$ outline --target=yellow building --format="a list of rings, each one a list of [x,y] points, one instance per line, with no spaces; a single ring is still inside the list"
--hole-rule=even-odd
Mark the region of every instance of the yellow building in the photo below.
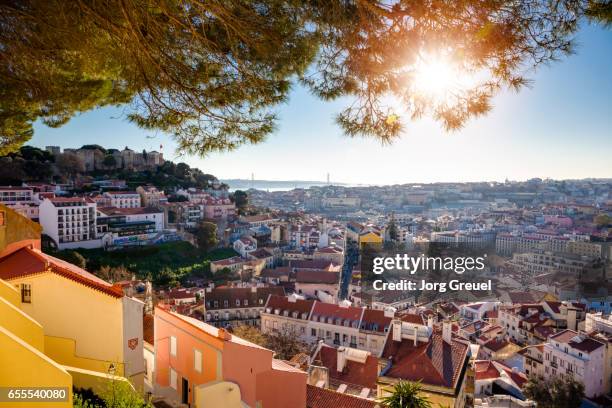
[[[21,303],[19,293],[15,288],[0,279],[0,384],[4,387],[39,387],[60,388],[64,390],[65,397],[60,399],[59,394],[54,401],[42,402],[36,402],[36,407],[72,407],[72,377],[63,367],[44,354],[44,335],[42,326],[20,309]],[[0,407],[26,407],[33,402],[0,402]]]
[[[361,245],[372,244],[381,244],[383,243],[383,239],[382,234],[379,233],[374,231],[365,231],[359,235],[359,244]]]
[[[106,391],[110,380],[125,381],[128,377],[137,390],[142,388],[144,372],[142,315],[143,303],[135,299],[125,296],[122,290],[69,263],[40,252],[40,241],[28,235],[19,234],[12,230],[27,227],[21,218],[2,208],[3,222],[0,226],[0,235],[3,239],[0,248],[0,384],[19,386],[42,386],[67,387],[70,393],[73,385],[78,388],[91,388],[97,392]],[[70,394],[66,401],[47,406],[72,406]],[[0,407],[17,405],[0,403]],[[38,401],[37,406],[46,406]]]

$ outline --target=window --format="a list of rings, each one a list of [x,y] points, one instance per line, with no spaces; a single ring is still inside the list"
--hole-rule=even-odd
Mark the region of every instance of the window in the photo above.
[[[241,303],[239,299],[236,299],[236,306],[240,306]]]
[[[31,303],[31,285],[29,284],[21,284],[21,302],[24,303]]]
[[[170,338],[170,353],[172,356],[176,356],[177,354],[177,341],[176,337],[172,336]]]
[[[194,349],[194,370],[200,373],[202,372],[202,355],[201,351]]]
[[[311,330],[311,335],[312,337],[316,337],[316,330],[317,329],[313,328]]]
[[[177,390],[177,375],[176,371],[172,368],[170,368],[170,385],[173,389]]]

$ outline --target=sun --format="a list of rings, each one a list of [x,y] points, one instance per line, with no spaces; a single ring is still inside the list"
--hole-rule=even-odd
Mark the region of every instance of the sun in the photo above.
[[[461,70],[460,67],[447,56],[443,54],[438,53],[436,54],[426,54],[420,55],[413,67],[412,78],[412,86],[414,91],[421,97],[431,99],[435,102],[440,103],[445,103],[452,99],[456,94],[469,87],[470,76]]]

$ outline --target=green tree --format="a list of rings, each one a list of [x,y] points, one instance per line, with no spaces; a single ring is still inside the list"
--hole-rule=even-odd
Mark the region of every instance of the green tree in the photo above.
[[[80,252],[74,251],[67,251],[65,252],[61,252],[61,253],[57,255],[59,256],[64,260],[83,269],[85,269],[87,265],[87,262],[84,256],[79,253]]]
[[[236,206],[238,210],[243,210],[247,207],[249,202],[248,199],[248,194],[244,191],[240,190],[236,190],[231,196],[230,198],[232,199]]]
[[[485,0],[447,1],[416,0],[376,1],[228,0],[223,2],[198,0],[104,1],[25,0],[0,3],[0,45],[3,57],[0,61],[0,154],[15,150],[33,136],[32,124],[38,120],[54,128],[63,125],[77,113],[108,105],[130,105],[128,118],[143,128],[161,130],[174,135],[181,152],[202,154],[211,151],[233,149],[245,143],[258,143],[275,129],[275,107],[286,100],[293,81],[299,80],[322,99],[353,97],[355,101],[336,118],[348,136],[366,135],[389,141],[398,136],[406,119],[428,114],[450,129],[458,128],[470,118],[489,111],[492,96],[506,88],[518,89],[526,84],[525,71],[571,53],[573,38],[585,13],[597,21],[609,22],[609,0],[548,0],[505,1]],[[463,72],[477,72],[479,80],[465,89],[452,89],[442,101],[420,89],[419,71],[425,71],[437,52]],[[405,112],[385,106],[390,95],[404,102]]]
[[[390,220],[388,224],[387,225],[387,231],[388,237],[391,241],[395,242],[399,239],[399,234],[397,226],[395,222],[394,216],[392,215]]]
[[[103,162],[102,162],[104,166],[108,168],[112,168],[116,167],[117,163],[117,162],[114,156],[110,154],[106,154],[108,155],[104,156]]]
[[[241,325],[232,329],[232,334],[243,339],[264,347],[267,347],[267,340],[265,335],[257,328],[253,326],[245,325]]]
[[[570,376],[562,375],[557,375],[545,380],[534,376],[530,377],[528,382],[524,385],[524,393],[530,399],[536,402],[539,408],[576,408],[580,407],[584,396],[584,385]]]
[[[606,214],[598,214],[594,219],[595,224],[599,227],[605,227],[611,223],[612,223],[612,217]]]
[[[394,386],[393,392],[389,395],[380,399],[381,406],[387,408],[430,408],[432,406],[428,399],[423,395],[421,395],[421,386],[420,382],[400,381]]]
[[[83,160],[74,153],[70,152],[65,152],[57,156],[56,161],[57,167],[61,174],[63,174],[73,178],[77,175],[85,172],[85,166]]]
[[[213,223],[205,221],[201,221],[198,225],[196,230],[195,235],[199,248],[207,252],[216,247],[218,243],[217,232],[217,225]]]
[[[273,331],[273,332],[266,334],[266,347],[274,351],[276,356],[274,357],[285,360],[289,360],[298,353],[308,353],[308,347],[306,343],[302,342],[294,332],[286,328]]]

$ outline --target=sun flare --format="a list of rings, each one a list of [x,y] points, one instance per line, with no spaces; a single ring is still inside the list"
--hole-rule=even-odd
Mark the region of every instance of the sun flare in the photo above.
[[[463,72],[458,65],[449,58],[443,55],[435,54],[430,55],[426,54],[421,56],[414,67],[412,82],[415,91],[422,97],[432,99],[439,103],[449,102],[456,94],[469,87],[470,76]]]

